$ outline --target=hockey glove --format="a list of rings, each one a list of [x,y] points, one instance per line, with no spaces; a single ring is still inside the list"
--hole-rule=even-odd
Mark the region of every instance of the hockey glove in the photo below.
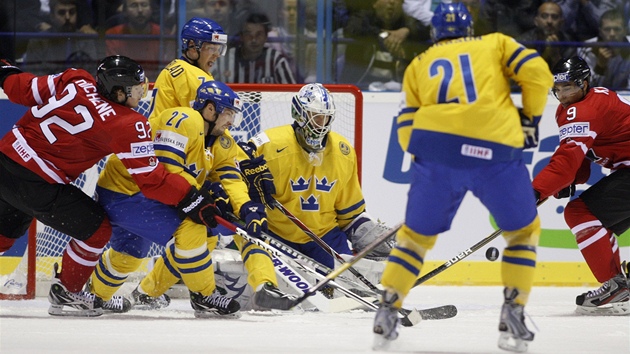
[[[261,238],[261,231],[268,232],[267,216],[263,205],[252,201],[248,201],[241,207],[240,212],[240,217],[245,221],[246,225],[246,229],[247,233],[254,237]]]
[[[229,198],[221,183],[217,182],[205,181],[203,189],[208,190],[216,205],[217,209],[223,214],[232,213],[233,209],[229,200]]]
[[[568,186],[562,189],[553,196],[557,199],[568,198],[569,198],[575,195],[576,188],[574,183],[573,183]]]
[[[251,200],[264,205],[270,209],[274,209],[274,198],[271,196],[276,193],[273,177],[268,167],[263,155],[247,160],[240,161],[240,168],[248,188],[248,192]]]
[[[22,72],[22,70],[12,64],[9,60],[5,59],[0,59],[0,88],[3,88],[4,82],[7,77],[13,74],[23,73]]]
[[[177,206],[179,212],[179,216],[182,220],[188,217],[196,223],[206,225],[207,227],[214,228],[217,226],[217,222],[214,217],[217,215],[221,215],[220,211],[217,209],[213,199],[206,189],[198,190],[192,186],[190,190],[187,194]]]
[[[537,203],[540,201],[540,192],[534,189],[533,191],[534,193],[535,199]]]
[[[524,114],[520,107],[518,110],[520,116],[521,122],[522,130],[524,134],[524,149],[532,148],[538,146],[539,136],[539,125],[540,117],[534,117],[531,119]]]
[[[245,152],[250,159],[252,159],[256,156],[254,154],[256,150],[256,148],[254,144],[250,142],[238,142],[239,147]]]

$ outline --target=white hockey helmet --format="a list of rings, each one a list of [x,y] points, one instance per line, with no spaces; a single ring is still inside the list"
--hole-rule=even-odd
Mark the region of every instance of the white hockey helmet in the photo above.
[[[298,126],[296,130],[297,139],[301,146],[310,152],[318,152],[324,149],[323,143],[326,136],[331,129],[332,123],[335,117],[335,107],[332,95],[328,90],[318,83],[304,85],[292,99],[292,116],[296,121]]]

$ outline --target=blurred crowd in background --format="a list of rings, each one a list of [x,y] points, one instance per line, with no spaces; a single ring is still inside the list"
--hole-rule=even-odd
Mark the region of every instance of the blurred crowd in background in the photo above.
[[[270,83],[307,83],[314,82],[355,84],[363,90],[378,91],[400,91],[403,71],[413,58],[431,45],[430,26],[432,11],[440,0],[3,0],[0,4],[0,57],[12,59],[25,70],[38,74],[51,74],[73,67],[94,71],[97,62],[106,55],[117,54],[128,56],[141,63],[152,82],[167,63],[181,55],[178,40],[179,30],[185,21],[193,17],[206,17],[218,22],[229,36],[229,51],[212,68],[214,78],[227,82]],[[551,67],[560,59],[577,53],[587,60],[593,73],[593,85],[622,90],[630,88],[630,48],[628,32],[630,0],[461,0],[473,16],[475,35],[500,32],[510,35],[526,46],[537,50]],[[239,74],[248,66],[252,68],[247,75]]]

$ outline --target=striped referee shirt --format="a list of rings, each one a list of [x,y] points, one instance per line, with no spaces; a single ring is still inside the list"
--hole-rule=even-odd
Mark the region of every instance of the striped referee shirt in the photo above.
[[[283,53],[273,48],[265,47],[262,53],[255,60],[248,60],[242,59],[241,50],[240,46],[235,48],[230,48],[225,56],[216,61],[216,71],[213,71],[213,76],[221,81],[229,83],[262,83],[291,84],[296,83],[295,77],[288,59]]]

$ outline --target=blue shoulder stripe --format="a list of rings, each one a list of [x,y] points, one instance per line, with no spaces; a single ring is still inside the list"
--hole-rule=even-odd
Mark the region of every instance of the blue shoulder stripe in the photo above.
[[[515,74],[518,74],[518,72],[520,69],[520,67],[528,61],[532,59],[540,56],[537,52],[531,53],[533,54],[528,55],[521,60],[516,66],[514,70]]]

